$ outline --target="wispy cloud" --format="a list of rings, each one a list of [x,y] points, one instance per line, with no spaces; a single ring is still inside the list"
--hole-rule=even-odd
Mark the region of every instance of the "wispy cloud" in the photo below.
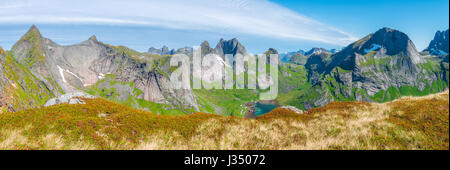
[[[316,41],[330,44],[341,45],[345,45],[357,39],[349,34],[332,26],[320,22],[302,15],[296,12],[266,0],[149,0],[130,0],[126,1],[106,0],[79,0],[75,1],[63,0],[7,0],[0,2],[0,24],[10,24],[14,23],[33,24],[55,24],[67,23],[100,24],[146,25],[166,28],[179,29],[202,30],[216,32],[220,32],[229,31],[283,39],[295,39]]]

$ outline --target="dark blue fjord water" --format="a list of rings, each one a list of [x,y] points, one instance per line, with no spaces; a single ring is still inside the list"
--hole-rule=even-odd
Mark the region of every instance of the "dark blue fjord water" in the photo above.
[[[277,105],[273,104],[265,104],[257,102],[255,105],[255,116],[259,116],[267,113],[278,107]]]

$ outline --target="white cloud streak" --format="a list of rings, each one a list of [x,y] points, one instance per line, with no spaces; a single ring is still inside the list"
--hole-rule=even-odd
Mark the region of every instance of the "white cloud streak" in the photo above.
[[[324,23],[319,22],[288,9],[266,0],[149,0],[129,0],[125,1],[121,0],[79,0],[75,1],[63,0],[7,0],[0,2],[0,24],[70,24],[74,23],[89,24],[111,24],[151,26],[176,29],[202,30],[216,32],[235,32],[284,39],[289,39],[308,40],[337,45],[345,45],[357,39],[345,32]]]

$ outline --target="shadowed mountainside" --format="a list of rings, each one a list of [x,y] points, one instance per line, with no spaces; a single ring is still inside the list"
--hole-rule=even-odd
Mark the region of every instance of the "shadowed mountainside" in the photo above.
[[[324,105],[333,101],[357,101],[380,102],[392,101],[402,96],[415,95],[424,95],[439,92],[448,88],[448,62],[435,56],[422,56],[416,49],[413,43],[406,34],[399,31],[388,28],[384,28],[351,44],[342,50],[334,54],[328,53],[318,53],[309,57],[305,65],[308,71],[308,79],[312,86],[309,93],[302,94],[296,97],[298,107],[308,109]]]

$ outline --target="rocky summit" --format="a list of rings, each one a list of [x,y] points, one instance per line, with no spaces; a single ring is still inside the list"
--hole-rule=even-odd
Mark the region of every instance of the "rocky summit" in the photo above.
[[[428,52],[433,55],[448,55],[449,53],[449,31],[448,29],[445,31],[437,31],[435,35],[433,40],[431,41],[429,45],[424,51],[424,52]]]
[[[332,101],[341,100],[384,101],[390,101],[400,96],[427,91],[428,93],[441,91],[448,86],[447,78],[442,73],[444,68],[437,62],[423,56],[419,54],[414,45],[407,35],[397,30],[388,28],[384,28],[349,45],[341,51],[331,55],[312,56],[307,61],[306,66],[309,70],[309,79],[313,85],[311,91],[303,97],[310,101],[305,101],[304,107],[308,109],[313,107],[322,106]]]
[[[227,40],[221,39],[220,40],[215,49],[216,53],[223,58],[224,58],[225,54],[230,54],[234,56],[237,54],[245,54],[247,53],[245,47],[235,38],[231,40]]]

